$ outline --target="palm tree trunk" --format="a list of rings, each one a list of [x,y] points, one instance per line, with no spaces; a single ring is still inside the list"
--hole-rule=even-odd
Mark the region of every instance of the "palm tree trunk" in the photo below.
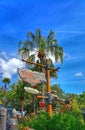
[[[6,84],[5,82],[4,91],[4,97],[6,97]]]
[[[35,95],[33,95],[33,103],[34,101],[33,105],[34,103],[34,109],[33,107],[34,111],[34,116],[35,114]]]
[[[22,100],[21,103],[21,112],[23,116],[24,104],[24,100]]]
[[[6,83],[4,83],[4,108],[6,105]]]

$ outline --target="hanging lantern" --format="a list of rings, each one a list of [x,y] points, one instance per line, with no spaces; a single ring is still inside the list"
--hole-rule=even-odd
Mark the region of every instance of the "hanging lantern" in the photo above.
[[[40,107],[44,107],[46,104],[45,102],[39,102]]]

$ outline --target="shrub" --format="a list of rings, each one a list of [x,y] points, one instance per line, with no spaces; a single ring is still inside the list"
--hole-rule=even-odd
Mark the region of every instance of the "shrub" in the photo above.
[[[18,129],[20,130],[24,127],[29,127],[32,121],[31,122],[32,119],[28,117],[20,117],[22,118],[18,119]]]
[[[63,114],[65,113],[53,114],[51,118],[48,113],[44,112],[40,112],[37,118],[37,120],[35,119],[33,119],[31,123],[31,127],[35,129],[36,130],[85,130],[85,126],[84,123],[82,123],[78,117],[75,117],[69,113]]]

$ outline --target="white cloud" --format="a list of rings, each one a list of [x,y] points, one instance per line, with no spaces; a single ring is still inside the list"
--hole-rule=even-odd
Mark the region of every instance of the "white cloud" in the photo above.
[[[0,55],[2,57],[6,60],[8,60],[8,56],[7,56],[6,52],[1,52]]]
[[[1,58],[0,59],[0,73],[2,73],[2,78],[6,77],[11,78],[12,78],[13,75],[17,73],[17,68],[22,68],[24,65],[24,63],[18,59],[16,58],[12,58],[7,61]]]
[[[16,52],[12,52],[11,54],[10,52],[10,56],[15,57],[17,56],[17,53]]]
[[[64,52],[64,59],[66,60],[70,60],[72,58],[70,54]]]
[[[81,72],[79,72],[74,75],[78,77],[79,77],[83,76],[83,73]]]

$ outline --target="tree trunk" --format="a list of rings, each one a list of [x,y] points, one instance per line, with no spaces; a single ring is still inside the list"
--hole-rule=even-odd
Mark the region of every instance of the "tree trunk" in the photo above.
[[[21,112],[23,116],[24,104],[24,97],[21,97],[20,101],[21,99]]]

